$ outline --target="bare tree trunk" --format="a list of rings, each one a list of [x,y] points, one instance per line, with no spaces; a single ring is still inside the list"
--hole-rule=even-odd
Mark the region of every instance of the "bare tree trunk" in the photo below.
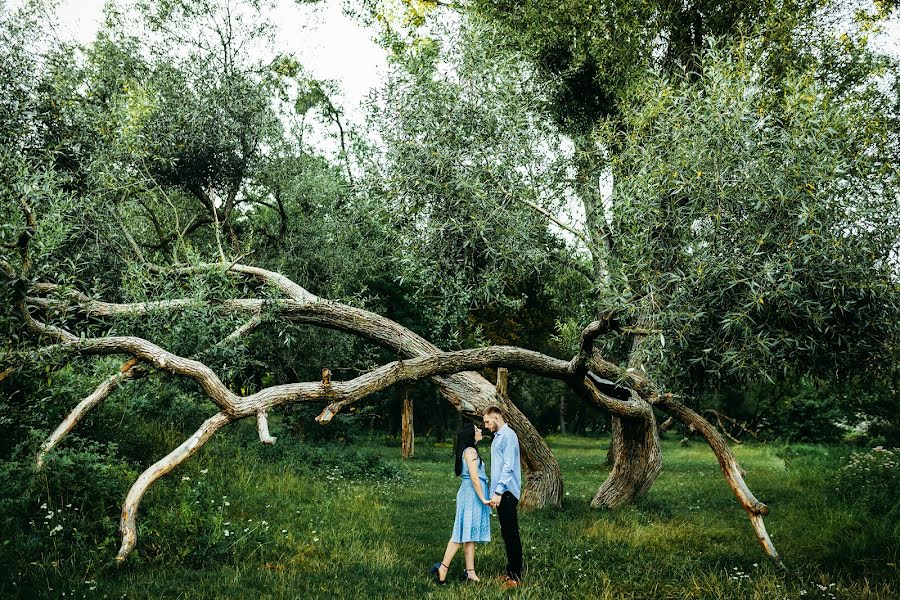
[[[662,469],[662,456],[656,419],[651,406],[647,401],[634,394],[633,399],[636,405],[641,408],[641,416],[637,418],[625,418],[613,415],[610,447],[607,456],[613,467],[609,475],[598,491],[591,503],[592,507],[616,508],[627,504],[640,497],[649,490]],[[636,335],[629,360],[629,368],[645,376],[644,366],[651,343],[647,335]],[[643,321],[640,325],[646,327],[647,323]]]
[[[401,457],[405,459],[414,458],[414,439],[413,416],[413,405],[409,391],[409,387],[407,384],[403,389],[402,413],[401,422]]]
[[[614,416],[612,422],[613,431],[611,447],[614,458],[613,469],[591,502],[592,507],[616,508],[627,504],[644,494],[653,484],[661,469],[662,459],[655,418],[649,403],[636,397],[634,401],[646,409],[647,419],[627,419]]]

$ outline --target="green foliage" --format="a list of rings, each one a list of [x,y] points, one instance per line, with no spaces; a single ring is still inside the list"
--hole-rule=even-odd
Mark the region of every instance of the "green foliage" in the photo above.
[[[381,158],[371,164],[369,179],[390,213],[398,239],[395,256],[401,267],[401,277],[419,291],[416,300],[429,319],[429,327],[440,340],[453,335],[471,310],[488,306],[514,310],[522,306],[523,297],[532,291],[521,285],[534,275],[545,280],[556,277],[552,257],[567,256],[570,250],[548,231],[545,218],[530,205],[559,207],[567,183],[562,137],[539,111],[547,100],[529,75],[528,67],[516,56],[495,54],[497,33],[468,23],[439,30],[427,60],[418,52],[395,57],[393,68],[379,99],[383,108],[371,118],[384,146]]]
[[[796,395],[786,397],[773,412],[775,422],[771,424],[776,435],[785,439],[798,442],[833,442],[841,439],[844,431],[838,424],[845,416],[846,412],[836,397],[816,389],[812,386],[803,386]]]
[[[116,533],[121,500],[138,473],[125,461],[118,456],[115,444],[103,444],[71,435],[65,446],[48,458],[43,469],[39,471],[35,467],[33,451],[43,432],[32,431],[29,440],[0,462],[0,518],[4,534],[0,554],[8,557],[0,560],[3,568],[10,569],[12,556],[52,556],[57,568],[65,571],[83,569],[95,570],[108,563],[118,544]]]
[[[623,116],[626,132],[610,127],[604,140],[617,150],[611,161],[616,184],[613,207],[615,234],[630,240],[618,248],[626,289],[659,297],[666,347],[657,359],[662,371],[703,386],[717,378],[781,377],[805,373],[826,377],[860,371],[889,362],[900,302],[889,256],[897,241],[893,221],[898,213],[895,189],[900,181],[895,164],[888,157],[893,148],[874,87],[837,102],[811,78],[801,76],[787,81],[784,95],[772,97],[756,78],[757,65],[712,52],[700,81],[654,78],[637,90]]]

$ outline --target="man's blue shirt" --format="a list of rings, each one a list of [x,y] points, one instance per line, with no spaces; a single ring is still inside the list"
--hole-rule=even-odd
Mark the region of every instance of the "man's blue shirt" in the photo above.
[[[495,434],[491,446],[491,479],[492,493],[502,495],[505,491],[509,491],[519,500],[521,489],[521,474],[519,442],[516,433],[505,423]]]

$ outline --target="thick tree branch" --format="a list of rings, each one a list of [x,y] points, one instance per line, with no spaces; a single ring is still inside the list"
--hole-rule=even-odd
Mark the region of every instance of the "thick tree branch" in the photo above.
[[[127,495],[123,505],[120,521],[121,544],[116,560],[120,562],[124,561],[136,544],[137,540],[136,520],[138,508],[141,500],[148,488],[159,479],[189,458],[220,429],[234,419],[223,411],[206,420],[197,431],[171,452],[144,471],[133,484]]]
[[[695,429],[704,437],[716,456],[726,480],[738,500],[749,515],[758,539],[765,552],[779,563],[780,558],[765,528],[762,517],[770,512],[768,507],[755,498],[743,479],[742,470],[728,444],[717,430],[699,414],[674,399],[671,394],[662,394],[657,399],[656,406],[660,407],[685,424]]]
[[[133,358],[123,364],[120,371],[103,382],[90,394],[86,397],[70,412],[59,426],[48,437],[42,444],[36,458],[37,467],[42,468],[45,456],[70,433],[81,419],[91,410],[104,401],[123,383],[127,381],[141,379],[150,373],[149,369]],[[215,348],[224,346],[253,331],[263,322],[260,315],[256,315],[200,355],[207,353]]]

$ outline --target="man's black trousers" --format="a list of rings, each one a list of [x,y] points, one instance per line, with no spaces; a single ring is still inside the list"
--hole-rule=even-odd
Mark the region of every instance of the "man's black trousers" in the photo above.
[[[517,511],[518,500],[511,492],[507,491],[502,494],[497,511],[501,529],[501,535],[504,541],[507,557],[507,575],[518,582],[521,578],[523,565],[522,548],[518,526]]]

